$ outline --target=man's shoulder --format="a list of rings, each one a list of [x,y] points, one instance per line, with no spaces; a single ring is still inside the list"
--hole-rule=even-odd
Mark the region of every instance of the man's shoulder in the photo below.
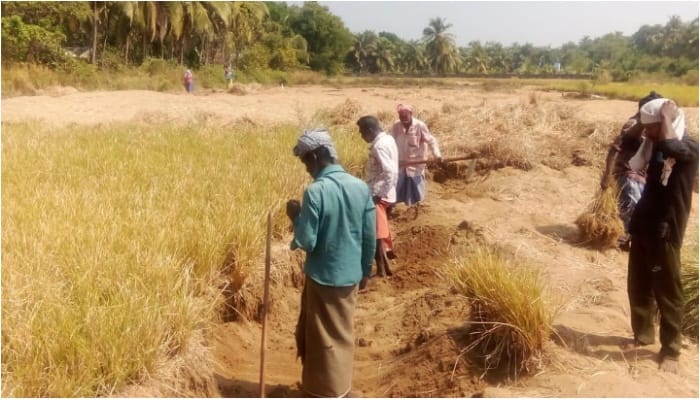
[[[391,134],[383,132],[385,134],[381,135],[381,136],[377,142],[377,145],[380,146],[384,147],[389,146],[396,146],[396,142],[394,138]]]
[[[424,129],[428,130],[427,125],[424,121],[417,118],[413,118],[413,120],[412,124],[418,128],[420,129]]]

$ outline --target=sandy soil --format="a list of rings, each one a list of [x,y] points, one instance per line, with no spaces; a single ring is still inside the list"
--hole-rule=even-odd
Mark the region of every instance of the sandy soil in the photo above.
[[[440,183],[429,181],[427,202],[417,217],[399,207],[400,216],[392,222],[399,257],[395,264],[395,277],[372,280],[370,292],[360,297],[356,317],[357,346],[354,381],[355,390],[369,397],[698,397],[698,345],[686,340],[679,375],[659,372],[653,358],[660,345],[624,352],[621,347],[631,337],[626,289],[627,253],[618,250],[598,251],[577,245],[574,220],[585,208],[596,187],[599,171],[595,166],[567,166],[558,170],[539,164],[527,171],[506,167],[467,181],[463,176]],[[361,104],[361,113],[392,113],[397,101],[414,103],[419,113],[444,109],[446,104],[459,109],[524,103],[534,92],[529,89],[490,93],[466,87],[454,89],[418,88],[361,88],[341,89],[311,86],[296,88],[251,89],[244,95],[211,92],[193,95],[132,91],[79,93],[69,90],[55,91],[52,95],[3,99],[2,122],[36,119],[48,124],[95,124],[117,121],[205,123],[227,126],[242,122],[302,124],[316,110],[334,108],[350,98]],[[449,282],[440,275],[449,261],[449,250],[476,232],[491,242],[517,250],[519,256],[543,269],[549,289],[562,301],[563,308],[555,323],[560,339],[548,344],[548,358],[537,375],[515,381],[482,379],[479,370],[460,357],[461,341],[458,331],[468,317],[468,304],[452,292]],[[297,397],[301,365],[295,358],[293,332],[298,310],[300,288],[290,281],[274,285],[266,367],[267,393],[274,397]],[[222,323],[215,332],[216,374],[223,397],[258,397],[260,324],[254,321]],[[561,103],[570,106],[576,119],[588,123],[606,122],[620,125],[637,107],[629,101],[564,99],[561,94],[537,92],[538,103]],[[292,260],[281,242],[276,244],[276,258]],[[691,125],[697,126],[697,109],[685,109]],[[450,155],[449,140],[437,129],[433,133],[446,143],[442,151]],[[695,195],[690,225],[697,225],[697,199]],[[476,126],[464,126],[466,142]]]

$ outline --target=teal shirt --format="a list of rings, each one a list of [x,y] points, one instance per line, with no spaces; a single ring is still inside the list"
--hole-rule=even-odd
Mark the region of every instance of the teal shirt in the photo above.
[[[375,207],[366,183],[344,171],[340,165],[334,164],[326,167],[316,176],[314,182],[305,190],[300,213],[294,221],[294,238],[291,244],[291,249],[302,248],[307,254],[304,268],[306,275],[317,283],[325,286],[342,287],[352,286],[360,282],[363,277],[370,277],[376,244]]]

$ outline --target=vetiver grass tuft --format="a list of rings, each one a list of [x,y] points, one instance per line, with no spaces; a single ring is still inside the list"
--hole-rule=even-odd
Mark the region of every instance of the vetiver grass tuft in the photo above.
[[[556,311],[554,307],[546,298],[544,287],[539,272],[529,266],[520,264],[516,259],[489,245],[480,244],[472,246],[466,255],[456,260],[450,270],[450,275],[459,293],[467,297],[471,303],[471,317],[468,325],[473,338],[463,351],[483,363],[486,372],[493,370],[505,372],[512,376],[534,372],[543,357],[543,347],[552,333],[552,324]]]
[[[608,188],[598,190],[595,197],[588,207],[586,211],[577,218],[575,222],[579,229],[582,242],[595,247],[604,248],[611,248],[617,246],[618,240],[624,233],[624,228],[621,220],[619,217],[617,201],[618,195],[617,185],[611,184]]]
[[[170,360],[178,360],[180,378],[162,396],[202,395],[202,391],[188,391],[188,384],[212,369],[206,341],[223,303],[222,287],[240,288],[264,251],[265,218],[269,209],[273,211],[276,236],[289,229],[282,206],[288,198],[301,198],[302,189],[310,180],[301,163],[290,153],[299,132],[295,127],[262,128],[236,131],[223,128],[133,125],[73,126],[56,130],[33,123],[3,124],[2,147],[2,382],[2,395],[22,397],[89,397],[118,395],[128,385],[137,385],[163,373]],[[357,134],[334,133],[341,155],[356,173],[367,150]]]
[[[697,342],[698,338],[698,312],[699,294],[698,277],[699,273],[698,250],[698,231],[696,226],[695,229],[688,229],[685,236],[685,244],[681,251],[681,266],[682,264],[681,276],[683,287],[685,305],[684,305],[683,328],[684,333],[692,338]]]

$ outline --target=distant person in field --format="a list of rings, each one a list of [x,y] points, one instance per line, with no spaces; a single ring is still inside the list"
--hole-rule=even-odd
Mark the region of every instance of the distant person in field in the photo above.
[[[395,140],[382,129],[379,120],[373,116],[363,116],[357,122],[362,139],[370,144],[368,161],[366,167],[367,180],[373,201],[376,207],[376,244],[375,261],[377,265],[377,274],[381,277],[392,275],[389,259],[393,257],[393,247],[387,213],[387,209],[396,202],[396,185],[398,178],[398,152]]]
[[[302,295],[300,315],[296,329],[297,354],[303,365],[301,387],[308,395],[318,397],[346,397],[351,389],[354,353],[353,320],[358,289],[365,289],[370,276],[375,249],[375,206],[366,183],[346,172],[337,162],[337,153],[328,132],[324,130],[304,131],[293,150],[294,155],[299,157],[314,181],[305,189],[302,204],[295,200],[288,200],[286,213],[293,223],[294,234],[290,249],[301,249],[307,253],[304,265],[305,283]]]
[[[626,235],[620,238],[619,244],[622,249],[628,250],[630,245],[629,224],[632,213],[642,194],[646,180],[646,169],[644,168],[638,171],[632,170],[628,163],[637,151],[642,143],[642,135],[643,127],[639,120],[640,116],[639,109],[645,104],[654,99],[663,97],[652,90],[646,97],[639,100],[637,113],[629,118],[622,128],[620,133],[611,144],[607,155],[605,169],[600,184],[602,189],[607,189],[611,182],[611,173],[619,189],[618,204],[619,214],[623,222]]]
[[[668,372],[677,372],[681,345],[681,337],[684,303],[681,275],[680,253],[692,202],[692,192],[698,168],[698,142],[687,135],[683,111],[671,100],[662,98],[651,100],[640,108],[640,122],[644,130],[644,141],[630,161],[631,169],[639,171],[648,165],[646,186],[630,220],[631,245],[628,267],[628,288],[634,344],[640,346],[652,344],[655,340],[654,320],[657,308],[660,313],[660,336],[661,348],[658,360],[661,369]]]
[[[191,70],[187,69],[183,77],[183,83],[187,93],[192,93],[193,89],[193,74]]]
[[[225,68],[225,77],[227,84],[227,89],[231,88],[233,84],[234,74],[231,65],[227,65]]]
[[[427,126],[423,121],[413,117],[413,107],[406,104],[398,104],[397,111],[399,119],[393,125],[391,133],[396,142],[399,154],[399,175],[397,185],[397,202],[402,202],[409,206],[422,202],[425,197],[425,173],[426,163],[416,163],[427,161],[427,147],[429,147],[436,159],[441,163],[442,157],[436,138],[432,135]]]

